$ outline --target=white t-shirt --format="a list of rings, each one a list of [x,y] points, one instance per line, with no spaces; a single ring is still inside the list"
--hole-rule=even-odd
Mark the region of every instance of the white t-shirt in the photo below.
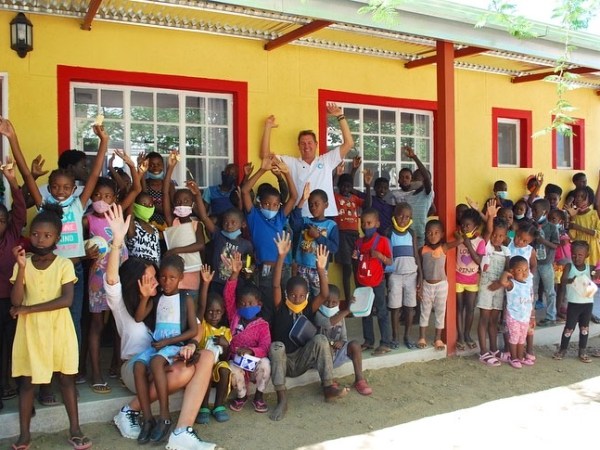
[[[332,173],[335,168],[342,160],[340,154],[340,149],[339,147],[315,158],[310,165],[301,159],[286,155],[280,155],[281,158],[288,166],[299,196],[301,196],[306,183],[309,182],[311,190],[320,189],[326,192],[328,199],[328,206],[325,212],[325,217],[334,217],[338,215],[337,207],[334,196]],[[302,209],[302,217],[311,217],[308,207],[308,202],[305,202]]]
[[[126,308],[123,300],[121,283],[119,282],[113,285],[109,285],[106,281],[105,275],[103,282],[107,298],[107,302],[113,314],[118,332],[121,338],[121,359],[127,360],[143,351],[147,350],[151,345],[152,340],[149,330],[143,322],[136,322],[134,318],[130,316]]]

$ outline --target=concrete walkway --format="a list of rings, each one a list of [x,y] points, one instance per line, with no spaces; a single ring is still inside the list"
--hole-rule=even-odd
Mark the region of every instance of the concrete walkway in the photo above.
[[[396,449],[405,448],[407,443],[415,444],[415,448],[472,450],[541,449],[545,450],[583,448],[593,449],[599,447],[598,440],[593,434],[600,416],[600,376],[582,382],[536,393],[493,401],[479,406],[430,417],[361,435],[337,439],[301,448],[303,450],[335,450]]]

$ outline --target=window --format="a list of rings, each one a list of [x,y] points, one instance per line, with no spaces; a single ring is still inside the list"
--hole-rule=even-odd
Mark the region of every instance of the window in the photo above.
[[[498,119],[498,131],[497,135],[498,145],[498,166],[503,167],[519,167],[520,163],[520,121],[515,119]]]
[[[512,168],[517,167],[526,168],[532,166],[532,134],[531,130],[532,116],[531,111],[516,110],[496,108],[492,108],[492,163],[493,167],[501,167]]]
[[[202,187],[219,183],[221,172],[229,161],[233,161],[232,116],[232,95],[180,91],[124,86],[72,83],[73,108],[72,145],[91,155],[95,154],[98,147],[98,139],[91,127],[98,114],[103,114],[105,127],[111,139],[109,149],[122,149],[135,160],[140,153],[156,152],[167,155],[170,150],[179,149],[183,163],[176,167],[175,179],[181,184],[187,179],[194,179]],[[117,161],[115,165],[122,165],[122,161]]]
[[[63,150],[76,147],[95,155],[98,142],[90,126],[101,109],[105,116],[105,125],[111,138],[109,149],[121,149],[135,157],[141,151],[157,151],[164,154],[177,147],[183,156],[174,177],[180,185],[187,179],[193,177],[201,187],[220,183],[220,173],[228,162],[236,162],[241,168],[247,161],[247,105],[247,83],[234,81],[172,75],[119,71],[58,65],[57,69],[58,117],[58,149]]]
[[[572,133],[563,133],[552,131],[552,165],[554,169],[584,170],[585,140],[585,123],[584,119],[576,119],[569,127]]]
[[[390,178],[390,187],[397,187],[398,171],[405,167],[415,170],[417,165],[403,153],[402,148],[406,146],[412,147],[419,158],[431,173],[433,165],[433,112],[428,111],[360,104],[337,102],[343,109],[355,142],[355,147],[348,153],[346,161],[350,162],[354,156],[362,156],[362,169],[372,169],[376,178],[380,177]],[[341,144],[341,133],[336,117],[328,116],[327,121],[327,149],[331,150]],[[363,177],[356,176],[355,183],[359,189],[363,187]]]

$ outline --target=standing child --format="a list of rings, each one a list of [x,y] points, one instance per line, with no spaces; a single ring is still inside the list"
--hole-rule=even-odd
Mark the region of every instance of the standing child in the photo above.
[[[530,244],[537,238],[537,229],[529,222],[524,222],[519,227],[514,238],[508,246],[511,257],[517,256],[521,256],[525,258],[529,265],[529,273],[534,274],[537,269],[537,254],[535,249]],[[533,340],[534,333],[536,322],[533,316],[527,335],[525,358],[530,361],[535,362],[536,358],[534,353]]]
[[[534,274],[534,292],[537,296],[540,291],[540,281],[542,284],[546,302],[546,317],[537,324],[543,326],[553,325],[556,320],[556,294],[554,286],[554,271],[553,266],[555,257],[555,253],[560,243],[558,231],[557,227],[548,220],[548,215],[550,211],[550,204],[548,200],[544,199],[539,199],[532,205],[532,218],[537,223],[538,229],[538,234],[536,241],[537,271]],[[541,310],[544,306],[542,298],[538,298],[537,302],[540,303]]]
[[[559,296],[562,304],[566,294],[567,302],[567,317],[562,336],[559,350],[552,356],[556,360],[562,360],[567,352],[568,346],[576,325],[579,324],[579,361],[590,364],[591,359],[587,353],[587,344],[589,332],[589,323],[591,318],[593,305],[593,295],[596,290],[592,282],[593,277],[598,282],[598,274],[594,272],[593,267],[586,263],[589,252],[589,245],[586,241],[576,240],[571,244],[572,254],[572,262],[565,265],[561,281]]]
[[[102,377],[100,366],[100,341],[104,325],[104,312],[110,310],[103,284],[103,279],[106,272],[106,266],[108,258],[108,251],[93,261],[90,268],[88,285],[89,291],[89,310],[91,314],[91,318],[89,331],[88,350],[91,362],[92,375],[91,388],[95,393],[110,393],[111,389]],[[101,176],[97,182],[91,198],[93,212],[84,216],[83,225],[90,238],[101,237],[110,245],[113,241],[108,221],[104,214],[117,199],[117,189],[113,180]],[[135,198],[141,191],[141,185],[140,178],[130,158],[122,152],[117,152],[118,156],[122,157],[131,168],[133,179],[133,187],[120,204],[125,210],[133,203]],[[127,258],[127,248],[122,248],[121,253],[121,262]]]
[[[510,251],[504,244],[508,230],[508,223],[502,219],[496,216],[499,208],[494,204],[489,204],[487,210],[488,229],[491,228],[491,233],[486,230],[484,237],[485,243],[485,252],[480,263],[481,271],[476,307],[479,308],[479,321],[477,330],[480,350],[479,360],[484,364],[494,367],[502,365],[499,358],[500,354],[497,346],[498,326],[499,319],[504,306],[504,296],[505,292],[503,287],[493,290],[489,287],[499,280],[503,273],[509,269]],[[489,351],[487,341],[489,337]]]
[[[373,189],[375,194],[371,196],[371,186],[365,182],[365,203],[363,206],[363,210],[372,209],[376,210],[379,216],[380,225],[376,231],[381,235],[385,235],[391,226],[391,220],[393,213],[394,207],[392,203],[394,200],[389,189],[389,179],[382,177],[375,179]]]
[[[93,444],[81,431],[79,424],[75,379],[78,369],[78,344],[73,321],[68,309],[72,302],[76,278],[72,262],[53,253],[60,239],[62,206],[46,205],[42,211],[33,219],[30,230],[32,257],[26,257],[25,250],[19,245],[12,250],[17,261],[10,281],[14,284],[11,294],[11,316],[18,318],[13,350],[13,377],[21,377],[19,403],[20,436],[12,448],[27,449],[31,445],[30,424],[33,407],[34,385],[50,383],[53,373],[58,371],[63,400],[69,419],[69,442],[73,447],[81,450],[90,448]]]
[[[212,384],[216,385],[216,392],[212,412],[209,406],[209,399],[210,389],[208,389],[203,400],[196,420],[197,424],[208,424],[211,413],[217,422],[225,422],[230,419],[224,404],[230,390],[231,370],[227,361],[227,357],[232,336],[230,328],[226,324],[225,304],[221,295],[214,292],[209,293],[209,285],[214,275],[209,266],[204,264],[201,271],[203,281],[200,296],[200,304],[198,317],[202,317],[202,337],[199,348],[211,350],[214,354],[215,362],[212,373]]]
[[[471,349],[475,349],[477,346],[470,334],[474,317],[474,311],[479,285],[479,266],[481,262],[481,258],[485,253],[485,241],[478,235],[481,219],[479,212],[470,208],[461,215],[460,226],[460,232],[456,237],[463,241],[457,246],[456,280],[457,322],[458,331],[457,350],[465,350],[465,344]]]
[[[436,350],[442,350],[446,348],[442,338],[445,321],[446,305],[448,293],[448,285],[445,268],[447,250],[456,247],[462,242],[458,240],[446,243],[444,239],[444,228],[441,221],[434,219],[426,223],[425,234],[425,244],[419,251],[423,274],[420,319],[419,323],[420,327],[419,339],[417,343],[418,348],[427,348],[426,334],[432,308],[435,315],[435,336],[433,345]]]
[[[184,342],[189,340],[193,343],[197,333],[196,309],[192,296],[180,294],[178,286],[183,277],[184,265],[182,258],[177,255],[170,255],[163,258],[160,265],[158,281],[162,291],[161,297],[157,300],[145,295],[141,297],[135,315],[136,322],[143,322],[153,311],[155,315],[155,326],[152,336],[152,347],[141,353],[133,359],[135,385],[144,420],[137,443],[144,444],[150,441],[156,443],[162,441],[169,433],[171,426],[167,380],[166,374],[169,366],[173,363]],[[151,372],[159,403],[159,421],[155,421],[150,407],[149,386],[147,375],[148,367]]]
[[[277,248],[274,241],[278,233],[282,233],[288,217],[295,205],[298,195],[289,171],[283,163],[271,157],[262,158],[261,168],[242,186],[242,200],[252,238],[251,240],[255,247],[255,253],[258,275],[258,285],[262,295],[263,308],[262,310],[263,318],[269,322],[274,314],[273,297],[273,269],[278,259]],[[253,185],[268,171],[275,165],[279,166],[285,177],[289,187],[289,199],[282,205],[281,193],[272,187],[265,188],[258,199],[260,207],[254,207],[251,195]],[[285,278],[289,278],[289,266]]]
[[[497,215],[498,219],[504,220],[507,224],[508,228],[507,235],[503,244],[506,246],[513,240],[516,234],[516,230],[519,226],[514,221],[514,217],[513,208],[503,207],[497,211]]]
[[[179,288],[184,295],[190,295],[196,304],[198,297],[198,290],[200,286],[200,277],[201,253],[204,249],[204,232],[198,221],[192,218],[193,206],[203,204],[198,187],[194,181],[187,181],[187,189],[178,189],[173,196],[173,207],[171,203],[171,198],[169,193],[173,171],[178,161],[178,153],[174,151],[169,154],[167,173],[163,181],[163,212],[165,219],[165,223],[168,228],[180,227],[178,236],[172,234],[173,240],[169,241],[170,247],[162,257],[175,254],[184,257],[185,269]],[[164,233],[166,241],[169,233],[165,229]]]
[[[221,173],[221,184],[210,186],[206,189],[205,189],[202,197],[204,202],[208,207],[204,209],[209,209],[211,217],[220,218],[227,211],[234,207],[230,199],[232,194],[235,190],[237,185],[239,173],[239,167],[235,164],[232,163],[227,165]]]
[[[530,366],[534,364],[533,360],[525,357],[525,345],[526,339],[529,334],[530,322],[535,320],[535,311],[533,307],[533,277],[530,273],[528,260],[521,256],[513,256],[509,263],[509,271],[503,273],[499,281],[493,284],[489,289],[497,289],[504,286],[506,293],[506,325],[508,332],[508,344],[510,351],[510,357],[503,355],[503,359],[507,361],[514,369],[520,369],[523,365]]]
[[[559,234],[559,245],[556,250],[553,264],[555,292],[557,293],[557,302],[556,306],[557,314],[557,321],[565,322],[566,318],[566,304],[558,302],[558,293],[560,289],[560,284],[564,267],[567,263],[571,261],[571,241],[566,228],[564,224],[566,216],[566,211],[555,209],[548,214],[548,221],[556,226]]]
[[[348,300],[351,298],[351,291],[350,286],[353,270],[351,258],[355,243],[359,236],[358,210],[364,205],[364,199],[353,193],[353,176],[349,174],[343,174],[339,176],[337,184],[338,188],[338,192],[334,194],[338,211],[338,215],[335,219],[339,229],[339,247],[336,257],[336,261],[342,266],[342,279],[344,294],[344,298]],[[372,181],[372,174],[365,173],[365,186],[369,185]]]
[[[308,283],[310,292],[314,296],[318,295],[320,288],[318,272],[316,265],[316,253],[319,245],[325,245],[330,254],[336,254],[339,244],[339,234],[336,222],[325,217],[325,211],[328,207],[328,197],[324,190],[318,189],[310,192],[310,184],[306,184],[302,197],[293,212],[290,220],[293,232],[300,234],[295,259],[298,269],[298,275],[302,276]],[[302,207],[307,200],[311,217],[302,217]]]
[[[132,208],[134,219],[130,221],[126,244],[130,256],[145,259],[157,265],[160,263],[161,252],[159,232],[149,221],[154,213],[155,209],[152,197],[147,192],[141,192],[136,198]]]
[[[391,348],[399,348],[400,309],[404,309],[405,326],[404,335],[404,345],[409,349],[414,349],[418,347],[410,338],[410,332],[417,304],[417,296],[422,284],[422,272],[415,234],[411,227],[413,223],[411,206],[407,203],[400,203],[395,207],[392,219],[392,226],[387,236],[391,244],[393,263],[389,270],[388,285],[388,297],[387,306],[391,313],[391,323],[392,335]]]
[[[229,408],[234,411],[241,411],[247,400],[247,385],[248,381],[256,382],[256,391],[252,403],[256,412],[263,413],[268,412],[268,407],[263,398],[263,394],[270,379],[271,369],[268,353],[271,342],[271,337],[269,325],[264,319],[258,316],[262,308],[260,291],[252,284],[243,285],[236,293],[239,276],[243,266],[243,260],[240,253],[236,252],[228,259],[231,266],[231,275],[225,287],[224,298],[232,336],[229,348],[229,359],[232,360],[236,356],[249,355],[260,359],[251,373],[246,371],[234,363],[230,362],[232,380],[231,384],[236,391],[237,397],[230,402]]]
[[[385,237],[380,235],[377,231],[380,226],[379,215],[375,209],[366,209],[361,216],[361,227],[365,237],[357,239],[356,248],[352,258],[357,260],[356,280],[358,285],[372,287],[375,295],[371,315],[362,318],[363,333],[364,341],[361,348],[365,350],[374,348],[375,337],[373,326],[373,314],[377,316],[381,339],[380,344],[373,353],[377,356],[389,353],[392,340],[389,313],[387,308],[385,295],[386,287],[386,282],[384,274],[385,267],[393,263],[390,241]]]
[[[151,197],[154,208],[153,214],[146,220],[161,231],[166,227],[164,215],[163,194],[163,181],[165,177],[164,166],[164,161],[162,155],[156,152],[151,152],[145,155],[141,155],[147,168],[146,176],[143,180],[143,191]],[[172,200],[175,192],[175,183],[169,179],[169,195]]]
[[[3,406],[2,399],[7,400],[14,398],[17,394],[16,390],[10,385],[11,371],[12,349],[16,326],[16,320],[10,315],[11,304],[10,297],[12,286],[10,280],[16,260],[12,250],[20,242],[22,230],[26,223],[26,208],[24,196],[17,182],[13,163],[9,158],[6,163],[1,165],[0,169],[10,187],[13,202],[10,214],[2,202],[0,205],[0,253],[2,257],[0,261],[0,367],[1,371],[0,380],[0,410]]]
[[[328,297],[315,314],[314,322],[320,333],[327,337],[331,344],[333,355],[333,368],[336,368],[351,360],[353,364],[355,377],[354,386],[357,391],[363,395],[368,395],[372,394],[372,389],[364,378],[362,370],[362,350],[360,345],[356,340],[348,341],[345,322],[344,318],[351,314],[349,308],[341,311],[339,307],[340,299],[340,290],[335,286],[330,284]]]

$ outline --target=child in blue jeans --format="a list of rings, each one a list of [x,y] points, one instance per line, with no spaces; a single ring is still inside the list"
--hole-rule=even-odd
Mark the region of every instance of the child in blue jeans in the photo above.
[[[357,265],[356,281],[358,285],[372,287],[375,295],[372,312],[369,316],[362,319],[364,342],[361,346],[363,350],[373,349],[375,341],[372,316],[376,314],[380,330],[381,338],[380,344],[372,354],[376,356],[382,355],[391,351],[391,331],[390,320],[385,298],[386,284],[384,273],[385,266],[390,265],[392,261],[391,245],[388,239],[380,235],[377,230],[380,226],[379,213],[374,209],[366,209],[361,215],[361,227],[365,237],[357,239],[356,249],[353,254],[353,258],[358,260]]]

